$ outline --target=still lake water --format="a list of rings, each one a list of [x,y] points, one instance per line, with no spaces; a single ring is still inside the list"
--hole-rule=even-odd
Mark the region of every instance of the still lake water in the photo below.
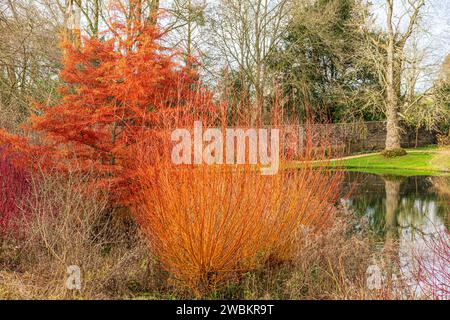
[[[369,228],[376,234],[382,244],[395,239],[396,246],[399,278],[411,288],[416,296],[422,295],[426,289],[428,283],[438,283],[441,289],[433,293],[449,300],[450,284],[449,238],[448,234],[450,218],[450,177],[440,177],[418,176],[410,177],[392,176],[381,176],[364,173],[347,172],[344,183],[344,193],[351,188],[352,192],[342,202],[345,207],[364,220]],[[419,264],[434,272],[424,272],[420,281],[413,275],[417,273]],[[437,254],[429,244],[440,243],[441,252]]]

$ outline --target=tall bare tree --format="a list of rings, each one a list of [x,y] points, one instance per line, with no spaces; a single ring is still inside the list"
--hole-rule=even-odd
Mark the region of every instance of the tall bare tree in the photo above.
[[[246,83],[253,94],[255,100],[251,112],[251,120],[254,124],[261,117],[261,112],[264,108],[264,96],[265,90],[269,84],[269,77],[267,66],[269,57],[279,44],[286,29],[289,16],[289,5],[293,2],[286,0],[220,0],[215,8],[215,13],[211,18],[211,31],[213,35],[213,45],[221,59],[224,59],[227,69],[239,73],[241,83]]]
[[[25,120],[32,108],[32,101],[46,101],[55,96],[54,85],[57,79],[60,57],[60,51],[58,47],[59,33],[63,20],[62,11],[53,3],[38,3],[28,0],[0,1],[0,127],[5,127],[13,131],[17,128],[17,124]]]
[[[70,40],[79,45],[81,41],[81,1],[71,0],[67,0],[66,3],[65,27],[64,35],[67,40],[71,39]]]
[[[165,28],[170,36],[170,45],[182,50],[187,64],[192,64],[192,58],[194,57],[200,59],[204,58],[204,54],[206,47],[204,36],[205,18],[205,13],[207,5],[205,0],[174,0],[167,10],[170,14],[170,18]]]
[[[371,44],[376,46],[383,55],[382,64],[380,67],[380,77],[384,84],[385,88],[385,111],[387,123],[385,128],[387,129],[385,146],[386,150],[392,150],[401,148],[400,141],[399,114],[401,87],[401,74],[405,60],[405,46],[418,25],[421,14],[421,10],[425,4],[425,0],[408,0],[404,2],[393,0],[385,0],[386,28],[386,32],[378,33],[374,33],[366,29],[366,34]]]

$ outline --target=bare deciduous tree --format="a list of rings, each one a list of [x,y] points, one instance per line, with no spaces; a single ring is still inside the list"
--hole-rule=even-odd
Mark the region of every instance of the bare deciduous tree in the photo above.
[[[380,66],[380,77],[385,87],[385,112],[387,121],[386,128],[387,130],[385,150],[391,150],[400,148],[400,139],[399,116],[401,84],[401,74],[405,60],[405,55],[404,51],[407,42],[418,25],[421,12],[421,10],[425,4],[425,0],[408,0],[399,6],[399,2],[392,0],[385,0],[386,18],[386,32],[378,33],[373,33],[366,29],[366,34],[371,44],[376,46],[383,55],[382,64]],[[405,27],[404,31],[401,27]]]
[[[5,127],[14,131],[19,123],[23,121],[29,114],[33,105],[32,101],[45,101],[55,97],[54,84],[57,80],[56,76],[59,68],[60,52],[58,47],[59,35],[63,19],[62,11],[53,3],[38,3],[28,0],[9,0],[0,3],[0,127]]]
[[[252,92],[255,100],[251,112],[252,124],[261,118],[261,111],[264,107],[264,93],[269,84],[269,75],[267,71],[267,64],[271,53],[276,49],[287,26],[287,21],[289,17],[289,6],[291,2],[287,0],[220,0],[215,9],[216,13],[211,17],[210,26],[213,37],[213,45],[221,59],[225,60],[225,65],[228,70],[238,71],[241,83],[248,84],[248,91]]]

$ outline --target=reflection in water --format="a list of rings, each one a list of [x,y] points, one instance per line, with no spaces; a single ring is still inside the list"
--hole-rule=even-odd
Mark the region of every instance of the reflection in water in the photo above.
[[[399,206],[399,203],[401,180],[397,178],[393,177],[384,177],[385,187],[385,220],[385,224],[386,236],[387,240],[395,239],[396,234],[397,220],[397,210]]]
[[[400,270],[403,280],[413,291],[418,296],[428,294],[427,289],[428,284],[442,284],[445,280],[444,286],[449,287],[448,278],[443,278],[444,273],[447,277],[450,273],[450,266],[448,262],[449,251],[442,255],[437,254],[430,248],[430,244],[437,243],[436,239],[445,239],[446,243],[443,250],[448,249],[448,227],[449,223],[450,201],[449,195],[442,191],[450,187],[450,178],[413,177],[379,176],[369,174],[353,173],[348,173],[346,179],[346,185],[356,184],[354,190],[346,201],[349,208],[354,209],[355,213],[367,218],[370,228],[386,241],[397,240]],[[434,296],[449,298],[448,291],[434,292]],[[427,270],[433,270],[433,272],[421,272],[419,280],[417,276],[419,265]]]

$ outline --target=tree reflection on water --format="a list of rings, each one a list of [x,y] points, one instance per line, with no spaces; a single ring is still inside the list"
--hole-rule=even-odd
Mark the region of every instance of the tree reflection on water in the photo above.
[[[450,285],[449,280],[450,269],[449,258],[449,242],[450,178],[444,177],[411,177],[381,176],[358,173],[348,173],[346,179],[346,185],[356,184],[354,190],[346,201],[348,207],[358,215],[366,218],[370,229],[376,233],[385,244],[394,243],[398,254],[398,273],[401,277],[402,281],[410,290],[409,294],[417,297],[450,298],[448,289]]]

